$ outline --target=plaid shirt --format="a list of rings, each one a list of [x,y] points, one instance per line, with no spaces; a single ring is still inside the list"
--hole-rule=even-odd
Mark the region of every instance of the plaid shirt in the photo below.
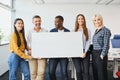
[[[105,27],[101,28],[99,31],[95,31],[95,34],[94,32],[92,43],[93,41],[93,50],[102,50],[101,55],[105,56],[106,55],[107,55],[109,49],[109,45],[111,33],[109,29]]]

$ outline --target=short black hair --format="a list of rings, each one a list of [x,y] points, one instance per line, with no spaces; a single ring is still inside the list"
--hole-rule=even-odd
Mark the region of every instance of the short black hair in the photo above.
[[[62,21],[64,21],[64,18],[60,15],[59,15],[54,18],[58,18]]]
[[[40,18],[40,19],[42,18],[38,15],[35,15],[35,17],[34,15],[32,19],[36,18]]]

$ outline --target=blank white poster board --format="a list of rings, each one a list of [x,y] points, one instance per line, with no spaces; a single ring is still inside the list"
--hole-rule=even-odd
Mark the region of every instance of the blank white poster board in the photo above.
[[[81,55],[83,52],[82,34],[83,33],[77,32],[48,32],[46,33],[32,33],[32,56],[35,58],[54,58],[69,57],[80,57],[83,55]]]

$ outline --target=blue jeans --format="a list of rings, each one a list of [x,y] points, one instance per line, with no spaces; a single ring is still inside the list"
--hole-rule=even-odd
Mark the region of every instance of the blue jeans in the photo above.
[[[30,76],[29,67],[27,61],[26,61],[18,56],[14,53],[10,53],[10,55],[8,59],[9,71],[9,80],[16,80],[16,76],[18,68],[20,68],[20,69],[24,76],[24,80],[30,80]]]
[[[66,58],[53,58],[49,59],[49,70],[50,80],[56,80],[56,75],[55,74],[57,66],[57,65],[60,61],[60,65],[62,74],[62,80],[68,80],[67,67],[68,63],[68,59]]]

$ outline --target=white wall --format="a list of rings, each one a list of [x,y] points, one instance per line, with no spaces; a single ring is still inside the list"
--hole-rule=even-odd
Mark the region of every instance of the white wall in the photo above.
[[[38,4],[40,5],[35,4],[32,0],[15,0],[15,8],[16,10],[15,17],[20,17],[24,19],[26,29],[25,27],[26,31],[27,30],[33,27],[32,22],[32,17],[37,14],[41,16],[42,20],[42,27],[44,27],[48,29],[49,30],[54,27],[54,17],[58,15],[62,15],[63,16],[65,20],[64,22],[64,26],[70,29],[71,30],[75,29],[74,28],[74,24],[76,15],[80,13],[84,14],[86,18],[87,24],[87,26],[91,29],[92,35],[94,31],[94,27],[92,21],[92,17],[95,13],[99,13],[103,16],[104,20],[104,25],[108,27],[108,29],[109,27],[111,31],[113,34],[117,34],[119,33],[120,35],[120,30],[118,29],[120,25],[120,15],[119,17],[120,11],[120,6],[104,5],[98,5],[82,4]]]
[[[8,70],[8,61],[7,63],[9,52],[8,45],[2,45],[4,46],[0,46],[0,76]]]
[[[92,17],[95,13],[99,13],[103,16],[104,20],[104,25],[108,27],[111,30],[112,34],[120,34],[120,29],[119,31],[120,23],[120,6],[104,5],[100,5],[80,4],[44,4],[38,5],[32,2],[32,0],[14,0],[15,2],[14,7],[15,5],[16,12],[11,16],[19,17],[23,18],[23,19],[25,23],[25,27],[26,31],[31,28],[33,27],[32,22],[32,17],[37,14],[41,16],[42,18],[42,27],[44,27],[48,29],[49,30],[54,27],[54,17],[58,15],[62,15],[63,16],[65,20],[63,25],[71,30],[73,30],[74,26],[75,18],[77,14],[81,13],[85,15],[87,23],[87,25],[91,30],[92,34],[94,33],[94,29],[92,21]],[[8,49],[8,45],[4,46],[0,46],[0,75],[6,71],[7,69],[8,71],[7,58],[9,53]],[[12,19],[14,19],[13,17]]]

